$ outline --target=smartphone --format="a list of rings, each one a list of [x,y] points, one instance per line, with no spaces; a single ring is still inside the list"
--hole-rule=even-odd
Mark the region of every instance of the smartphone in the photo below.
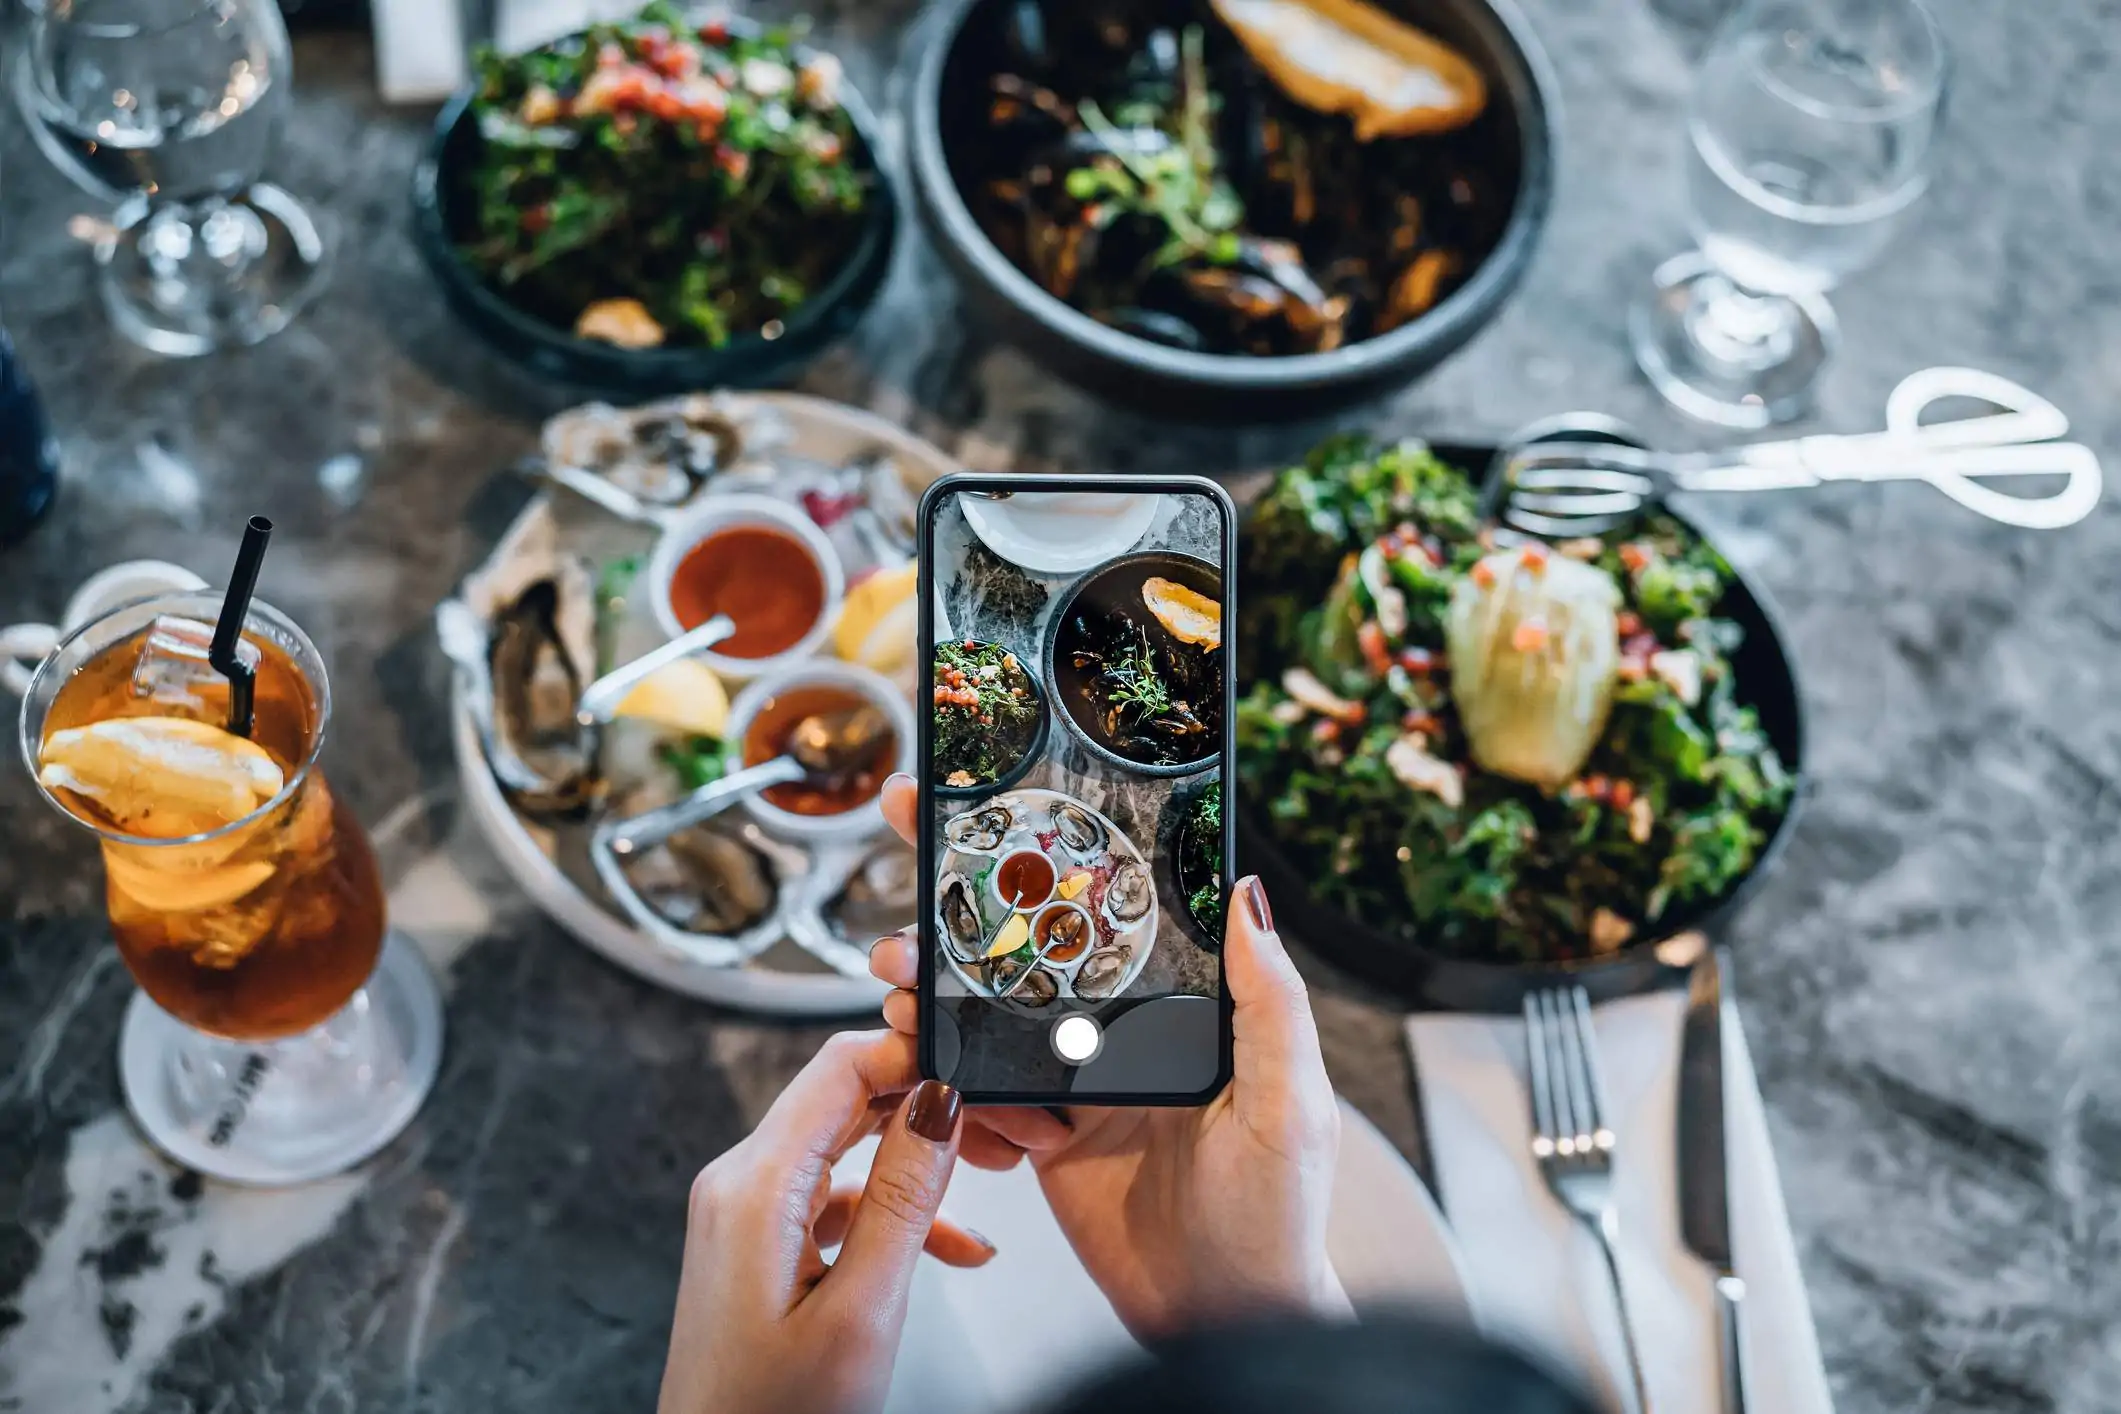
[[[920,1059],[924,1075],[949,1082],[971,1103],[1199,1105],[1216,1095],[1231,1074],[1231,1022],[1220,957],[1225,905],[1233,884],[1233,830],[1222,800],[1232,778],[1232,648],[1235,511],[1226,493],[1204,477],[1010,477],[947,476],[932,485],[919,506]]]

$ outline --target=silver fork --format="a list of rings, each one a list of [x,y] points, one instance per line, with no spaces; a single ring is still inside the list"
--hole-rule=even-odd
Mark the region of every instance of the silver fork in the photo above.
[[[1628,1308],[1617,1252],[1619,1221],[1612,1195],[1611,1172],[1616,1139],[1605,1123],[1606,1103],[1587,994],[1580,985],[1534,989],[1523,1001],[1534,1130],[1533,1153],[1545,1182],[1564,1208],[1598,1239],[1611,1282],[1638,1411],[1647,1414],[1650,1408],[1641,1358]]]

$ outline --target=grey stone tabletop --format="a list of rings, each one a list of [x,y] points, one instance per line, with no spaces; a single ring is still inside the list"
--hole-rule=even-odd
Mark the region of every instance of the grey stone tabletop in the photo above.
[[[655,1397],[690,1174],[741,1134],[825,1032],[723,1013],[653,990],[597,959],[511,893],[460,821],[429,612],[527,494],[505,471],[567,395],[516,375],[451,321],[406,235],[406,182],[429,115],[378,104],[365,40],[325,35],[297,44],[298,100],[273,174],[330,216],[339,266],[327,300],[266,346],[189,363],[153,359],[113,337],[66,219],[87,206],[10,122],[0,149],[8,216],[0,302],[65,440],[64,499],[46,526],[0,557],[0,618],[51,618],[86,572],[121,557],[162,556],[217,577],[249,512],[280,526],[261,591],[308,628],[332,664],[338,716],[327,768],[375,833],[398,888],[420,896],[422,938],[448,965],[450,1045],[435,1096],[409,1133],[358,1173],[281,1194],[230,1190],[163,1167],[136,1139],[118,1101],[113,1037],[130,987],[107,939],[94,848],[7,772],[0,807],[0,1410],[647,1409]],[[1920,488],[1853,488],[1710,507],[1713,527],[1777,598],[1812,695],[1816,792],[1787,859],[1736,928],[1738,987],[1832,1386],[1843,1411],[2112,1410],[2121,1381],[2121,877],[2109,859],[2121,834],[2121,513],[2045,538],[1992,527]],[[2121,466],[2121,85],[2121,3],[2083,0],[2016,6],[1935,0],[1957,58],[1947,146],[1920,217],[1883,262],[1837,296],[1847,336],[1816,425],[1868,429],[1901,374],[1947,360],[1991,368],[2051,395],[2113,466]],[[1622,311],[1656,262],[1682,245],[1682,50],[1644,0],[1523,0],[1560,69],[1566,130],[1559,208],[1535,269],[1504,317],[1426,383],[1334,424],[1472,439],[1569,406],[1605,408],[1681,446],[1705,436],[1662,412],[1630,367]],[[938,260],[908,240],[883,307],[802,386],[882,411],[978,466],[1245,473],[1273,468],[1328,428],[1179,432],[1096,405],[967,329]],[[1318,970],[1315,991],[1338,1084],[1404,1148],[1417,1142],[1404,1049],[1390,1008]],[[820,28],[864,88],[889,100],[915,0],[834,0]]]

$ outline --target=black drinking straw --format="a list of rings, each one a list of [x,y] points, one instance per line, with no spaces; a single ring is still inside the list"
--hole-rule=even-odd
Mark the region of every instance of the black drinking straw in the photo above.
[[[231,733],[248,738],[253,730],[253,705],[254,669],[239,657],[241,635],[272,528],[272,522],[264,516],[249,517],[208,654],[209,665],[228,679],[231,688],[227,728]]]

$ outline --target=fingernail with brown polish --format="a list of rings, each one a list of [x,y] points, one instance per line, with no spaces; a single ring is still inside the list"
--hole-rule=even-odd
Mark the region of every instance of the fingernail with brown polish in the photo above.
[[[923,1081],[914,1091],[906,1112],[905,1126],[914,1134],[933,1143],[944,1144],[952,1140],[957,1128],[961,1106],[960,1093],[945,1083],[932,1079]]]
[[[1240,885],[1240,890],[1245,900],[1256,928],[1261,932],[1270,933],[1275,932],[1270,905],[1257,875],[1247,877]]]

